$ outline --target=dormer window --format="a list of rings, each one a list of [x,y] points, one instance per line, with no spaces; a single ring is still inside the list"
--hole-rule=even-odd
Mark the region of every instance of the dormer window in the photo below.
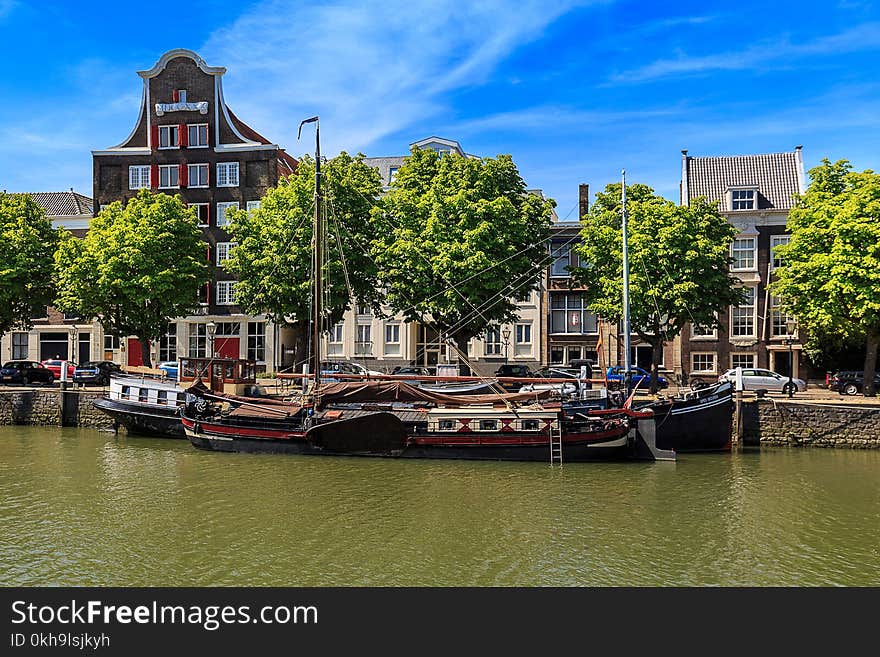
[[[184,89],[177,91],[177,102],[181,103],[185,103],[187,102],[186,97],[187,91]]]
[[[735,211],[742,210],[752,210],[756,209],[757,205],[756,201],[757,193],[756,189],[730,189],[731,199],[731,209]]]

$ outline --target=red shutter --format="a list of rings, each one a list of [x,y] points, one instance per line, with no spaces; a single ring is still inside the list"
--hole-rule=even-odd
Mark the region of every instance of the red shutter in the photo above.
[[[158,149],[159,145],[159,129],[158,125],[153,125],[151,128],[151,148],[154,150]]]
[[[179,91],[177,90],[173,90],[172,93],[172,102],[174,103],[178,103],[179,101]]]
[[[206,179],[205,184],[210,187],[210,165],[209,163],[206,167]]]
[[[179,164],[179,187],[184,188],[188,186],[188,166],[184,163]]]
[[[210,146],[210,126],[206,124],[206,144]]]
[[[182,148],[188,148],[188,132],[187,125],[183,124],[178,125],[179,145]]]
[[[159,185],[159,169],[158,164],[152,164],[150,170],[150,188],[157,189]]]
[[[206,259],[209,263],[211,260],[211,245],[209,244],[207,245],[206,246]]]

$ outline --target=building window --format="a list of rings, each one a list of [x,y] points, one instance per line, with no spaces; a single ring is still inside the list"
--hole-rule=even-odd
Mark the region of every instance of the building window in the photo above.
[[[518,356],[527,356],[532,354],[532,327],[531,323],[517,323],[515,327],[514,335],[515,339],[515,346],[514,353]]]
[[[738,238],[734,240],[732,248],[732,255],[733,259],[732,270],[755,270],[755,262],[756,240],[753,236],[746,238]]]
[[[194,323],[189,325],[189,356],[195,358],[203,358],[207,356],[207,325],[203,323]]]
[[[371,327],[369,324],[359,324],[356,328],[356,334],[355,355],[372,355],[372,350]]]
[[[711,329],[691,324],[691,334],[693,339],[717,339],[717,328],[713,326]]]
[[[755,190],[731,190],[731,206],[732,210],[750,210],[755,209],[755,198],[756,194]]]
[[[552,294],[551,299],[551,333],[586,334],[598,334],[598,317],[587,309],[582,294]]]
[[[261,200],[251,200],[246,202],[246,209],[249,213],[253,210],[258,209],[261,205]]]
[[[500,355],[502,351],[502,346],[501,331],[499,327],[493,327],[486,330],[485,345],[485,355],[489,356]]]
[[[208,227],[209,225],[210,204],[206,203],[192,203],[188,206],[195,209],[198,219],[198,227]]]
[[[734,337],[755,337],[755,287],[745,287],[746,294],[746,298],[739,306],[732,309],[732,313],[731,332]]]
[[[222,263],[230,257],[230,252],[237,243],[231,242],[218,242],[215,247],[216,257],[216,266],[222,266]]]
[[[208,124],[190,124],[188,127],[188,148],[203,148],[208,146]]]
[[[551,248],[552,263],[551,268],[551,276],[556,277],[570,277],[570,273],[567,269],[571,263],[571,259],[570,255],[571,247],[567,244],[561,245],[553,245]]]
[[[234,291],[235,281],[218,281],[215,283],[216,293],[216,305],[234,305]]]
[[[216,226],[219,227],[229,225],[230,221],[226,215],[227,209],[239,209],[239,202],[221,202],[217,203]]]
[[[237,187],[239,184],[239,162],[227,162],[225,163],[217,163],[217,172],[216,183],[218,187]]]
[[[264,362],[266,359],[266,322],[248,322],[247,349],[247,356],[249,360],[254,360],[258,362]]]
[[[12,360],[22,360],[28,358],[29,345],[28,344],[28,333],[24,332],[14,332],[12,335]]]
[[[360,316],[372,316],[372,308],[368,305],[362,304],[356,305],[356,314]]]
[[[692,353],[692,373],[716,373],[716,357],[715,353]]]
[[[159,149],[179,148],[179,144],[178,125],[164,125],[159,127]]]
[[[344,328],[344,322],[340,322],[331,326],[329,340],[330,344],[329,353],[331,355],[342,355],[344,352],[343,342]]]
[[[789,235],[774,235],[770,237],[770,243],[772,258],[772,266],[774,269],[779,267],[784,266],[784,261],[776,254],[775,249],[778,246],[789,245],[791,236]]]
[[[208,187],[208,180],[209,164],[188,164],[188,178],[187,183],[190,188]]]
[[[550,353],[550,364],[555,365],[562,365],[564,362],[564,355],[565,353],[563,347],[552,347]]]
[[[756,355],[752,353],[733,353],[731,356],[731,367],[735,369],[736,367],[747,368],[755,368]]]
[[[400,323],[385,324],[385,355],[400,355],[401,351],[400,336]]]
[[[388,184],[391,185],[394,181],[398,172],[398,167],[390,167],[389,170]]]
[[[788,337],[788,332],[787,325],[789,320],[793,320],[795,316],[784,313],[781,308],[781,299],[773,294],[771,297],[772,337]]]
[[[137,189],[150,188],[150,165],[137,165],[129,167],[129,189],[133,190]]]
[[[159,351],[159,358],[160,362],[171,361],[177,360],[177,349],[176,324],[172,323],[168,325],[167,333],[160,338]]]
[[[159,165],[159,188],[175,188],[179,187],[179,182],[178,178],[179,174],[179,165]]]
[[[455,420],[447,419],[440,419],[438,422],[438,430],[443,431],[455,431],[457,428],[457,423]]]

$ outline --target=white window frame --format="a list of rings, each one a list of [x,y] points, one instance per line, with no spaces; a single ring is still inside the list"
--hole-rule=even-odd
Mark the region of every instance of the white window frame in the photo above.
[[[753,286],[746,286],[745,289],[751,290],[751,304],[744,305],[739,307],[735,306],[731,307],[731,313],[730,334],[731,338],[752,338],[756,337],[757,321],[756,322],[757,302],[756,288]],[[751,333],[737,333],[736,321],[738,316],[751,319]],[[751,314],[741,314],[751,308]]]
[[[740,358],[749,357],[752,361],[746,365],[738,365],[744,369],[756,369],[757,354],[753,352],[732,352],[730,356],[731,369],[735,369],[738,366],[735,361],[736,357],[742,357]]]
[[[355,355],[363,356],[372,355],[372,325],[364,323],[366,324],[356,324]]]
[[[266,322],[261,321],[255,322],[247,322],[247,357],[257,362],[265,362],[266,358]],[[262,354],[262,358],[258,357]]]
[[[385,355],[393,355],[397,356],[401,355],[401,341],[400,337],[401,329],[401,325],[398,321],[393,323],[386,323],[384,329],[384,334],[385,340],[384,351]]]
[[[215,264],[220,267],[224,261],[229,259],[231,250],[238,244],[234,242],[217,242],[215,248]]]
[[[129,189],[132,190],[150,188],[150,165],[131,165],[129,168]]]
[[[694,324],[691,324],[691,340],[717,340],[717,325],[713,326],[712,330],[705,333],[699,333],[697,332],[700,327]]]
[[[782,259],[778,256],[776,254],[774,250],[776,246],[785,245],[790,244],[791,235],[789,234],[770,235],[770,248],[771,268],[774,269],[784,265]]]
[[[214,285],[215,289],[215,303],[219,306],[225,306],[234,305],[234,295],[235,281],[216,281]]]
[[[246,202],[246,210],[249,214],[253,210],[259,209],[261,206],[261,200],[250,200]]]
[[[170,165],[158,165],[158,172],[159,176],[158,187],[160,189],[179,189],[179,164],[172,164]],[[163,173],[167,172],[170,178],[165,182],[170,182],[174,180],[176,184],[163,184]]]
[[[339,322],[330,327],[329,334],[329,345],[330,345],[328,353],[331,355],[342,355],[344,352],[344,322]]]
[[[200,123],[198,124],[187,124],[188,138],[188,144],[187,148],[199,149],[200,148],[208,148],[208,123]],[[193,140],[191,139],[193,127],[197,129],[196,132],[197,136],[201,136],[201,132],[200,128],[204,128],[205,144],[193,144]]]
[[[731,266],[731,271],[757,271],[757,237],[753,235],[739,236],[735,238],[731,246],[731,256],[734,260]],[[738,259],[736,253],[750,252],[751,265],[747,266],[738,266]],[[738,243],[751,242],[751,249],[744,246],[738,246]]]
[[[188,207],[196,209],[196,213],[199,221],[198,226],[201,227],[207,227],[211,224],[207,223],[201,223],[201,213],[198,208],[205,207],[211,208],[209,203],[189,203]]]
[[[730,207],[732,211],[740,212],[741,211],[752,211],[757,209],[757,198],[758,196],[756,188],[731,188],[729,192],[730,194]]]
[[[484,342],[485,343],[484,350],[485,355],[490,356],[497,356],[502,354],[503,342],[501,332],[501,327],[497,326],[488,328],[485,333]]]
[[[179,149],[179,126],[175,124],[173,125],[162,125],[158,126],[158,131],[159,141],[158,150],[164,150]],[[166,145],[163,145],[163,136],[166,143]],[[172,136],[176,136],[176,139],[171,139]]]
[[[218,227],[226,227],[231,222],[226,217],[226,212],[229,208],[240,209],[240,203],[236,201],[229,202],[219,202],[216,204],[215,225]]]
[[[216,187],[239,187],[239,162],[218,162],[216,165]]]
[[[390,167],[389,170],[388,185],[390,186],[394,181],[397,174],[399,170],[399,167]]]
[[[533,352],[532,322],[519,322],[514,325],[513,339],[514,337],[514,356],[530,356]]]
[[[770,294],[770,311],[771,321],[770,332],[771,338],[788,338],[787,324],[790,319],[794,319],[794,316],[784,313],[781,309],[781,302],[780,297]],[[794,335],[798,334],[796,330]]]
[[[691,374],[717,374],[717,362],[718,360],[716,352],[691,352]],[[697,363],[698,358],[701,360],[711,360],[711,367],[706,368],[707,363],[702,363],[700,368],[698,370]]]
[[[205,188],[209,187],[209,164],[205,163],[187,164],[188,169],[187,184],[188,188]],[[193,184],[194,179],[193,174],[194,169],[196,171],[204,171],[204,183]]]

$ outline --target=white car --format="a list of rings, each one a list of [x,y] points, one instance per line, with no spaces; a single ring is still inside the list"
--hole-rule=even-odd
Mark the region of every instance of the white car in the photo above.
[[[773,392],[780,391],[784,393],[789,393],[789,377],[766,369],[748,368],[742,368],[743,390],[755,390],[762,389]],[[719,382],[728,381],[735,385],[736,381],[736,369],[730,369],[719,377]],[[797,393],[806,390],[807,384],[803,379],[793,378],[792,383]]]
[[[544,383],[530,382],[520,387],[519,392],[524,393],[548,390],[554,390],[563,396],[571,395],[579,392],[581,385],[576,375],[561,369],[551,368],[545,368],[537,372],[532,374],[531,378],[562,379],[571,379],[571,382],[552,382]]]

